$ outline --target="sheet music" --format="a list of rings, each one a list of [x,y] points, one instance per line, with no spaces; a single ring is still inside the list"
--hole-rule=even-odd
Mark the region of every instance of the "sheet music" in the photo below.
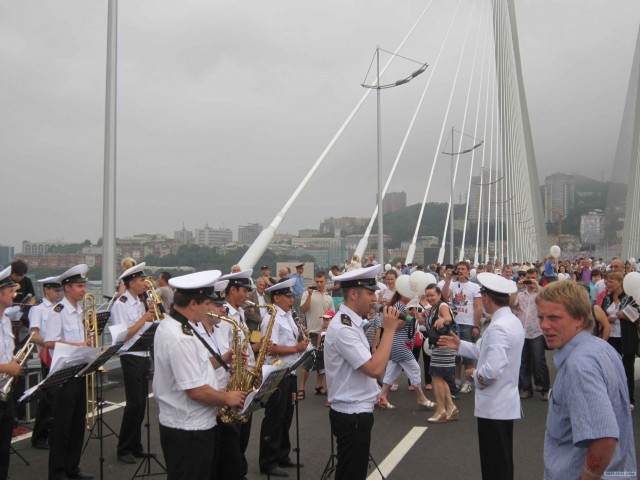
[[[55,347],[49,376],[64,368],[85,363],[91,363],[100,353],[100,349],[86,346],[74,346],[58,342]]]
[[[112,325],[108,327],[112,338],[112,346],[119,342],[125,342],[126,332],[128,331],[127,327],[123,324],[118,324],[116,325]]]
[[[254,390],[248,394],[245,400],[244,407],[240,413],[240,415],[244,415],[247,411],[251,405],[254,398],[257,394],[259,390]]]

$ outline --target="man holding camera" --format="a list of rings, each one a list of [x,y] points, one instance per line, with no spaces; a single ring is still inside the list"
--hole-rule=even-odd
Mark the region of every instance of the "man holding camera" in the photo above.
[[[543,395],[542,401],[548,401],[548,393],[550,386],[550,377],[545,355],[545,340],[537,316],[536,298],[540,287],[537,270],[533,268],[527,270],[524,279],[518,280],[518,290],[513,307],[514,312],[523,324],[525,337],[522,353],[519,380],[520,399],[532,398],[534,392],[531,378],[533,373],[536,387]]]
[[[482,306],[480,290],[480,285],[469,281],[470,271],[469,264],[465,261],[456,263],[456,269],[451,273],[457,276],[457,280],[452,282],[452,276],[447,271],[442,289],[442,298],[447,299],[451,298],[451,304],[456,314],[455,321],[460,339],[466,341],[473,342],[479,337],[482,312]],[[461,368],[462,363],[466,369],[473,366],[474,360],[463,356],[456,359],[456,376],[462,382],[464,375]],[[471,381],[465,379],[460,392],[468,393],[472,391]]]

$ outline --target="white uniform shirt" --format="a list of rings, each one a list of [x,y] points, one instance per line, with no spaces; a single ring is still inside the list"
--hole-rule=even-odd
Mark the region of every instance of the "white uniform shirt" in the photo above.
[[[333,410],[346,414],[372,412],[378,396],[380,389],[375,379],[368,376],[358,369],[371,358],[370,347],[362,327],[362,318],[342,303],[339,310],[330,323],[325,337],[324,350],[325,370],[329,393],[329,401]],[[343,314],[350,318],[342,319]]]
[[[212,429],[216,423],[217,408],[191,399],[185,391],[205,385],[218,389],[217,377],[208,357],[208,352],[195,336],[183,333],[181,323],[167,315],[157,328],[154,339],[154,354],[155,374],[153,380],[153,392],[159,406],[159,421],[163,426],[190,431]]]
[[[30,329],[35,328],[39,328],[39,333],[44,339],[45,335],[45,329],[47,320],[54,306],[55,305],[46,298],[43,298],[42,301],[33,306],[29,311],[28,317]]]
[[[3,314],[0,320],[1,321],[0,336],[1,334],[0,343],[0,364],[7,364],[13,359],[14,343],[14,338],[12,330],[11,320],[8,316]],[[9,377],[4,381],[0,383],[0,387],[4,386]]]
[[[65,297],[61,302],[54,306],[47,320],[46,330],[44,340],[48,342],[62,341],[76,343],[85,342],[84,327],[84,318],[80,301],[75,309]]]
[[[136,296],[128,291],[119,297],[113,304],[111,310],[111,316],[114,325],[124,325],[128,329],[132,327],[145,313],[145,308],[143,302]],[[151,325],[151,322],[145,322],[145,324],[123,345],[121,355],[133,355],[143,357],[148,357],[150,352],[126,352]]]
[[[524,330],[521,322],[511,311],[508,307],[502,307],[493,314],[492,320],[483,337],[480,347],[470,342],[461,341],[458,353],[462,356],[478,360],[477,367],[474,371],[473,376],[476,387],[474,413],[476,417],[488,419],[509,420],[521,418],[521,406],[518,387],[519,374],[524,337]]]
[[[285,312],[280,307],[275,306],[277,312],[271,334],[270,341],[275,345],[286,347],[292,346],[296,346],[298,343],[299,330],[292,317],[290,312]],[[283,368],[291,366],[299,358],[299,354],[279,355],[280,361],[279,368]],[[260,327],[262,335],[264,336],[268,325],[269,317],[267,314],[263,320]],[[266,364],[271,364],[276,360],[277,356],[267,355]]]

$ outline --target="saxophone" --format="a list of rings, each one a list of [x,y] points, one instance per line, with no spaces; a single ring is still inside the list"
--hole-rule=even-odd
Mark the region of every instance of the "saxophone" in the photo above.
[[[243,391],[248,393],[255,389],[254,385],[257,381],[262,384],[262,367],[265,361],[271,335],[275,323],[276,311],[274,305],[262,305],[261,307],[269,309],[270,315],[269,322],[257,356],[255,365],[252,370],[246,369],[244,366],[243,354],[250,345],[250,334],[246,328],[241,324],[233,319],[226,316],[219,316],[212,313],[207,314],[213,317],[218,318],[232,325],[233,331],[232,343],[233,355],[232,369],[226,391]],[[240,415],[238,409],[228,406],[224,406],[219,409],[219,416],[221,421],[226,424],[239,423],[245,423],[249,420],[249,415]],[[244,336],[243,340],[240,337],[241,330]]]

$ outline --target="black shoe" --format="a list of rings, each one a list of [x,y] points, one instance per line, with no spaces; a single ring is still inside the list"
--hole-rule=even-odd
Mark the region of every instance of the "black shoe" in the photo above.
[[[299,465],[298,464],[290,459],[286,459],[288,460],[282,462],[278,462],[278,466],[285,468],[295,468]],[[300,463],[299,466],[302,468],[304,467],[304,463]]]
[[[84,472],[80,470],[78,470],[75,474],[71,474],[67,473],[67,477],[71,479],[94,479],[93,475]]]
[[[149,453],[143,450],[142,451],[135,453],[133,453],[133,457],[138,458],[143,458],[154,457],[157,455],[154,453]]]
[[[267,471],[263,471],[262,473],[264,473],[272,477],[289,477],[289,474],[283,470],[277,467],[273,467],[273,468]]]
[[[119,463],[130,464],[135,464],[137,463],[136,459],[134,455],[128,454],[124,455],[118,455],[117,459]]]
[[[49,448],[47,441],[40,441],[32,444],[32,447],[36,449],[44,450],[48,450]]]

